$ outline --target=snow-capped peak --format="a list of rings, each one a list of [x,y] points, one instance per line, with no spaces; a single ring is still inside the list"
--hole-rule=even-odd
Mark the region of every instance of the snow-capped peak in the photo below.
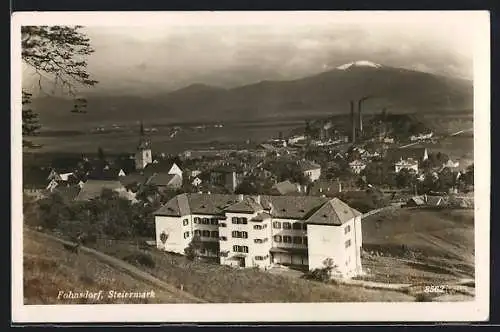
[[[344,70],[348,69],[354,66],[355,67],[365,67],[380,68],[383,66],[381,65],[370,61],[362,60],[360,61],[358,61],[347,63],[337,67],[337,69]]]

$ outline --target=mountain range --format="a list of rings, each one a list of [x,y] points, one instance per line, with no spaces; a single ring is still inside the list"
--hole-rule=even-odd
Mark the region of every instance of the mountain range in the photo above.
[[[154,121],[163,123],[178,122],[228,121],[278,119],[292,117],[326,116],[350,112],[349,100],[355,101],[366,96],[371,96],[363,105],[363,110],[368,113],[380,112],[383,107],[394,113],[419,112],[443,112],[473,108],[473,86],[472,81],[410,70],[385,66],[367,61],[356,61],[319,74],[289,81],[262,81],[257,83],[226,89],[197,83],[175,91],[144,96],[124,95],[109,95],[97,92],[87,93],[87,114],[77,114],[70,112],[73,104],[72,100],[51,96],[36,97],[33,101],[32,108],[39,113],[42,125],[62,129],[70,124],[115,122],[120,123],[142,120],[148,122]]]

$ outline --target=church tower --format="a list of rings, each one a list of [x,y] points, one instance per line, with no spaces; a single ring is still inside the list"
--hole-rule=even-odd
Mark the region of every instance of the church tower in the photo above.
[[[140,134],[141,138],[135,155],[135,164],[136,170],[141,170],[145,168],[148,164],[152,163],[152,154],[150,145],[150,141],[145,137],[143,124],[141,121],[140,128]]]

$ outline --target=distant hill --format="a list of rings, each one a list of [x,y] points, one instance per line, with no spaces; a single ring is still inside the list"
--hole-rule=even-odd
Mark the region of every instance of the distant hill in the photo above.
[[[359,61],[344,65],[320,74],[290,81],[263,81],[258,83],[227,89],[200,84],[196,84],[171,92],[144,97],[127,95],[123,96],[98,94],[97,90],[88,96],[88,113],[84,114],[71,113],[72,101],[54,97],[40,97],[33,101],[33,108],[39,112],[43,125],[51,127],[66,126],[71,123],[124,122],[142,120],[147,121],[170,122],[221,121],[249,120],[303,116],[302,117],[345,113],[349,112],[349,100],[369,95],[374,97],[364,104],[365,113],[378,112],[384,107],[390,107],[390,111],[395,113],[416,112],[445,112],[460,109],[472,109],[473,101],[473,86],[471,81],[404,69],[383,66],[365,61]]]

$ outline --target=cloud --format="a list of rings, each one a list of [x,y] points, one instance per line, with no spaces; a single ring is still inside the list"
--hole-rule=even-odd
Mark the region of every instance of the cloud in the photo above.
[[[85,29],[96,51],[89,59],[89,70],[100,82],[98,89],[132,92],[156,91],[160,92],[174,89],[194,83],[203,83],[228,87],[264,80],[291,79],[314,74],[354,60],[368,60],[389,66],[400,67],[453,76],[472,77],[472,39],[464,24],[454,24],[450,21],[444,21],[443,25],[438,27],[431,24],[419,24],[400,20],[395,23],[387,22],[347,24],[267,25],[166,26],[142,27],[90,27]]]

